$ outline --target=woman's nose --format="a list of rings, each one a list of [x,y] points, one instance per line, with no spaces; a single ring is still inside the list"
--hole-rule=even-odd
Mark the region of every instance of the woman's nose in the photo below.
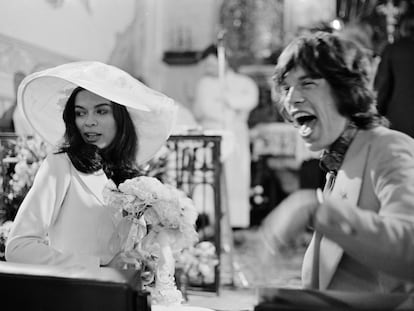
[[[85,125],[89,126],[93,126],[97,125],[97,121],[94,115],[93,114],[89,114],[86,120]]]

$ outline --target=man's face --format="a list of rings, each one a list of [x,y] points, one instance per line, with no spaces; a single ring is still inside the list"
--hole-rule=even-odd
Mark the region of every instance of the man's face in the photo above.
[[[347,123],[347,119],[338,112],[336,104],[336,100],[331,87],[325,79],[321,78],[313,78],[300,67],[296,67],[287,73],[281,88],[283,93],[282,102],[287,113],[298,129],[300,135],[304,140],[308,148],[313,151],[317,151],[328,148],[342,133]]]

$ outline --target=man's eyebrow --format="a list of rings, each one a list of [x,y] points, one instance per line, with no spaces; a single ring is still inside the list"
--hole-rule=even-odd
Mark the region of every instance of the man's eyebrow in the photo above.
[[[302,81],[304,79],[322,79],[322,76],[320,74],[316,73],[306,73],[301,77]]]
[[[298,76],[298,80],[302,81],[308,79],[316,79],[320,78],[315,75],[310,74],[306,73],[305,74],[299,77]]]

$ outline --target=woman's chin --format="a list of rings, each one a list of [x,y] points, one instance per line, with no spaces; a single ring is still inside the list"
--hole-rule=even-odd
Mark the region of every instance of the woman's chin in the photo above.
[[[96,146],[97,148],[101,150],[108,146],[108,144],[101,143],[97,142],[93,142],[87,141],[85,142],[88,143],[88,144]]]

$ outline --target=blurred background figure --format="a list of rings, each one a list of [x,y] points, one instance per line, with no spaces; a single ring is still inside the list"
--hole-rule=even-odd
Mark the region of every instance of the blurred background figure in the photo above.
[[[13,103],[4,113],[0,119],[0,132],[16,132],[16,127],[20,129],[20,118],[22,118],[21,114],[18,113],[16,108],[17,106],[17,91],[18,87],[23,79],[25,78],[26,74],[21,71],[16,71],[14,74],[13,79],[14,93],[15,97]],[[14,121],[16,116],[18,120]]]
[[[250,111],[258,105],[259,93],[257,84],[249,77],[236,72],[226,62],[224,65],[224,80],[219,79],[219,70],[218,51],[216,45],[209,45],[201,54],[201,64],[203,68],[203,75],[196,85],[196,89],[193,110],[196,120],[206,130],[221,130],[228,131],[232,137],[231,142],[224,141],[222,151],[223,151],[226,193],[226,199],[223,203],[228,205],[230,224],[234,228],[245,228],[249,226],[250,220],[250,205],[249,201],[250,181],[250,147],[248,126],[247,122]]]
[[[412,102],[414,97],[414,12],[409,12],[401,18],[400,31],[400,36],[395,42],[386,46],[383,50],[375,79],[375,88],[377,91],[377,103],[379,112],[388,118],[391,124],[391,128],[398,130],[414,137],[414,123],[412,117],[414,114],[414,106]]]

